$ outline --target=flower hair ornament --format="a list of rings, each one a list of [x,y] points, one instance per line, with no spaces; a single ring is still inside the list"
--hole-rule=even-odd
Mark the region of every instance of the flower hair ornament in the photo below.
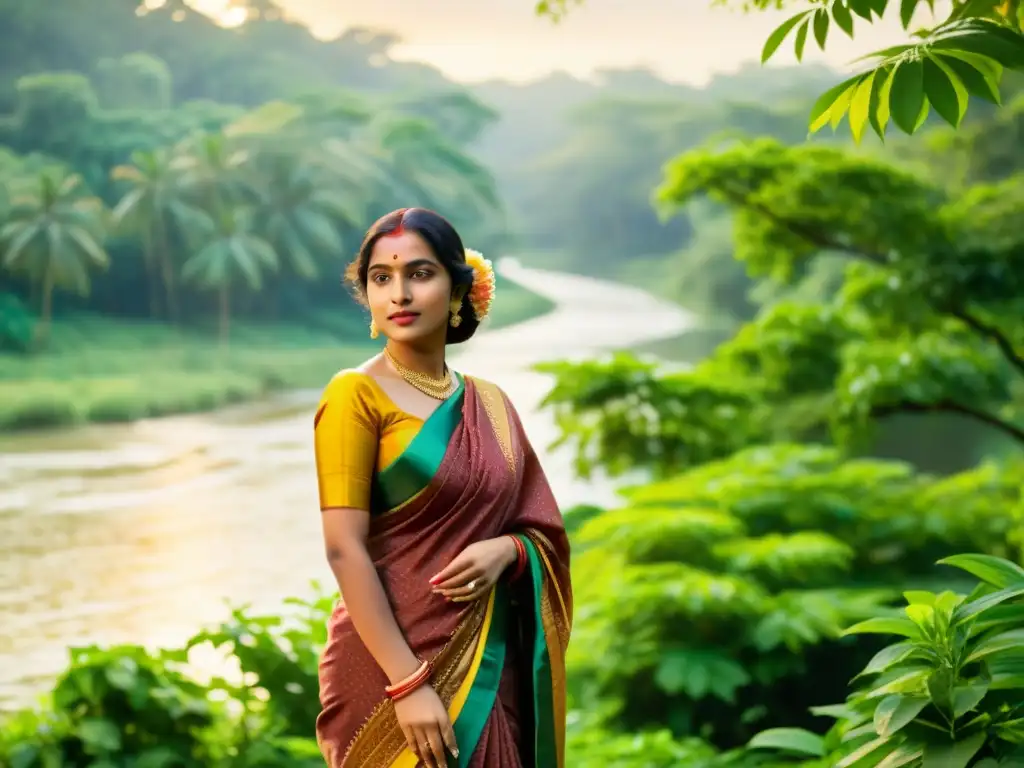
[[[495,276],[491,261],[483,257],[480,252],[470,249],[465,249],[466,262],[473,270],[473,281],[468,295],[468,299],[472,307],[476,320],[480,323],[489,313],[495,290]]]

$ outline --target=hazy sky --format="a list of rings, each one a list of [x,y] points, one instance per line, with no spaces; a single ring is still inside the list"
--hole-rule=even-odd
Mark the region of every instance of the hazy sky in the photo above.
[[[600,68],[646,65],[669,79],[701,85],[713,73],[734,70],[744,61],[758,58],[763,43],[772,30],[794,11],[744,14],[721,7],[711,7],[710,0],[589,0],[558,26],[533,14],[533,0],[277,0],[290,14],[309,25],[318,36],[330,37],[347,28],[360,26],[392,30],[405,41],[394,52],[395,58],[428,61],[454,79],[469,82],[499,77],[519,81],[537,78],[557,69],[585,77]],[[831,34],[827,52],[823,55],[811,41],[806,48],[814,53],[806,58],[843,66],[857,56],[907,39],[895,20],[869,26],[857,18],[860,25],[855,43],[837,29]],[[792,46],[788,41],[778,55],[779,63],[793,63]],[[230,0],[193,0],[193,4],[215,10]],[[921,24],[929,21],[926,10],[920,17]]]

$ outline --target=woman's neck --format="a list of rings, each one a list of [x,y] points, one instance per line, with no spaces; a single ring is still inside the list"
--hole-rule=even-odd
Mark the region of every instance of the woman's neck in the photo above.
[[[438,379],[443,376],[446,368],[444,346],[439,347],[416,347],[406,344],[389,341],[387,345],[387,350],[400,364],[413,371]]]

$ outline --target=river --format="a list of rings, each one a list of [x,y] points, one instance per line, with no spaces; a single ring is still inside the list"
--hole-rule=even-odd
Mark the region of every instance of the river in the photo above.
[[[273,612],[287,596],[308,594],[312,579],[329,585],[333,579],[323,559],[311,451],[311,418],[319,391],[289,393],[212,413],[26,434],[5,441],[0,458],[0,708],[23,704],[44,688],[66,664],[68,645],[137,643],[152,647],[180,643],[197,629],[226,617],[228,602]],[[553,312],[514,326],[479,333],[471,342],[453,350],[452,367],[499,383],[515,403],[561,504],[614,503],[614,487],[606,478],[574,479],[568,453],[544,450],[558,434],[549,415],[535,409],[549,386],[549,379],[529,370],[538,361],[581,357],[678,335],[693,324],[689,314],[640,290],[580,276],[528,268],[509,258],[499,265],[503,275],[557,302]]]

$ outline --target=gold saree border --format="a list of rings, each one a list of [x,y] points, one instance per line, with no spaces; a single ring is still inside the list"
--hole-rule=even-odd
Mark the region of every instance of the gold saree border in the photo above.
[[[474,377],[472,380],[477,390],[502,452],[511,471],[516,472],[516,463],[513,448],[512,431],[504,396],[501,390],[497,385]]]
[[[452,634],[449,641],[433,660],[434,672],[430,682],[446,707],[450,708],[472,668],[478,646],[482,648],[482,633],[493,599],[493,593],[490,601],[480,600],[473,604]],[[355,736],[346,751],[343,763],[364,768],[391,768],[407,748],[406,740],[396,718],[393,701],[385,697],[377,706]]]
[[[564,767],[567,709],[567,680],[565,659],[571,628],[571,610],[567,605],[559,585],[557,571],[553,568],[548,552],[552,551],[550,543],[544,535],[534,529],[528,529],[524,534],[533,541],[544,568],[546,582],[541,592],[539,615],[541,626],[548,649],[552,690],[552,711],[555,727],[556,754],[559,768]],[[556,602],[559,610],[555,610]]]

